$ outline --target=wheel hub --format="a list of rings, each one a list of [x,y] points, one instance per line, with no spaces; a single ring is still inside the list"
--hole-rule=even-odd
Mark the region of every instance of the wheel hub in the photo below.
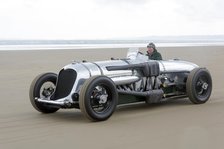
[[[108,109],[109,105],[109,100],[110,100],[109,96],[105,87],[99,85],[95,87],[92,92],[91,99],[91,105],[94,111],[98,113],[100,113]]]
[[[208,83],[204,82],[202,85],[202,89],[207,90],[208,86]]]
[[[97,98],[99,98],[99,104],[104,104],[108,101],[107,100],[108,95],[101,95]]]
[[[44,88],[43,93],[42,93],[45,97],[49,97],[54,91],[53,87],[48,87],[50,88]]]
[[[209,86],[208,83],[200,79],[197,83],[198,93],[200,95],[204,94],[207,90]]]
[[[40,97],[43,98],[47,98],[51,96],[54,92],[55,88],[55,85],[51,82],[45,82],[40,89]]]

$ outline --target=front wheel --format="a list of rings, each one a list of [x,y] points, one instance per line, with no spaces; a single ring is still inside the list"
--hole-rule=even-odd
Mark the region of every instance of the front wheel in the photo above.
[[[46,99],[46,100],[51,96],[52,96],[54,92],[56,87],[57,75],[58,74],[50,73],[44,73],[39,75],[33,80],[31,84],[29,93],[30,101],[33,107],[38,111],[44,113],[53,113],[55,112],[60,108],[50,107],[46,104],[48,103],[41,103],[36,101],[35,98],[39,98]]]
[[[105,76],[94,76],[86,80],[81,89],[80,92],[79,102],[80,108],[82,112],[86,117],[92,121],[102,121],[108,119],[113,113],[116,107],[118,99],[118,95],[115,84],[114,83],[111,79]]]
[[[189,96],[190,101],[196,104],[201,104],[206,102],[209,98],[211,94],[212,90],[212,81],[211,76],[209,72],[206,68],[194,68],[190,73],[187,79],[186,88],[188,97]]]

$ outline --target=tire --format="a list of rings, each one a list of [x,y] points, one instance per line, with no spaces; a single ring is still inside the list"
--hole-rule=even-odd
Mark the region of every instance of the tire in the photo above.
[[[190,73],[187,79],[186,88],[187,94],[191,102],[195,104],[201,104],[207,102],[211,94],[212,90],[212,81],[211,76],[209,72],[206,68],[194,68]]]
[[[115,84],[114,83],[111,79],[105,76],[94,76],[85,81],[80,91],[79,103],[81,111],[84,115],[86,117],[90,120],[93,121],[102,121],[108,119],[113,113],[114,112],[117,105],[118,99],[118,95]],[[104,97],[107,96],[105,100],[104,101],[99,98]]]
[[[29,93],[30,101],[33,107],[38,111],[44,113],[53,113],[55,112],[60,108],[50,107],[45,103],[41,103],[36,101],[35,98],[41,98],[39,97],[46,98],[52,95],[55,89],[56,85],[57,78],[57,74],[53,73],[44,73],[39,75],[33,80],[31,84]],[[48,84],[52,85],[46,89],[45,86]],[[48,92],[43,92],[46,90]],[[41,90],[44,88],[44,91]],[[48,93],[47,95],[45,94]]]

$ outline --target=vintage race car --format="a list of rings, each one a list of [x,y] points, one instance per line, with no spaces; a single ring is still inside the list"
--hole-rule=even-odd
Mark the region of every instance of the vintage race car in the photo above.
[[[108,119],[113,113],[117,105],[125,103],[141,102],[152,103],[157,103],[169,99],[187,97],[195,104],[201,104],[206,102],[210,97],[212,90],[212,81],[210,73],[206,68],[202,68],[192,63],[176,59],[164,61],[165,60],[149,60],[148,57],[139,52],[137,48],[130,48],[127,54],[127,57],[123,59],[113,59],[107,61],[87,62],[73,62],[63,67],[58,74],[52,73],[44,73],[37,76],[31,84],[29,94],[31,103],[36,110],[43,113],[51,113],[55,112],[61,108],[75,108],[80,109],[83,114],[89,119],[93,121],[100,121]]]

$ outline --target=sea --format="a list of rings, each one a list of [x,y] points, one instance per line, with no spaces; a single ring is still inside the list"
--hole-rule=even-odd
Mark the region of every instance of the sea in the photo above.
[[[88,49],[111,48],[128,48],[135,47],[139,48],[146,47],[149,42],[153,42],[155,43],[157,47],[175,47],[198,46],[224,46],[224,35],[209,35],[205,36],[154,36],[146,37],[131,39],[115,39],[85,40],[16,40],[18,39],[10,40],[0,40],[0,51],[17,50],[51,50],[80,49]]]

